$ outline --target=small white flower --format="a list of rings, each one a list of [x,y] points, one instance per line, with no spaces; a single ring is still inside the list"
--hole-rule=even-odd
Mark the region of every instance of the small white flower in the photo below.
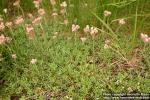
[[[68,7],[67,6],[67,5],[66,1],[63,2],[59,5],[64,8]]]
[[[120,19],[119,22],[120,25],[122,25],[126,24],[125,19]]]
[[[56,17],[54,16],[58,16],[58,13],[57,12],[53,12],[52,15],[52,16]]]
[[[87,8],[88,4],[87,3],[84,4]]]
[[[90,26],[89,25],[85,25],[87,26],[82,30],[86,33],[90,32]]]
[[[29,62],[32,64],[36,64],[37,63],[37,59],[33,59]]]
[[[16,54],[13,54],[11,55],[13,59],[16,59],[17,58]]]
[[[38,14],[41,16],[45,15],[45,13],[46,13],[44,9],[40,8],[39,10],[38,8]]]
[[[2,12],[7,13],[7,9],[6,8],[2,10],[4,11]]]
[[[54,35],[58,35],[58,32],[54,32]]]
[[[77,32],[80,28],[80,26],[78,25],[73,24],[72,27],[72,32]]]
[[[84,37],[82,37],[80,38],[83,43],[88,39]]]
[[[108,39],[106,41],[105,39],[105,44],[110,44],[111,41]]]
[[[126,89],[130,92],[132,92],[134,90],[130,87],[129,87]]]
[[[51,37],[54,39],[55,39],[58,37],[56,36]]]
[[[39,8],[40,6],[40,1],[38,0],[37,1],[35,0],[33,2],[36,8]]]
[[[109,11],[105,10],[104,12],[104,16],[107,17],[107,16],[111,16],[112,13]]]
[[[104,46],[104,49],[108,49],[109,47],[108,43],[107,45],[106,43]]]
[[[94,36],[98,33],[98,29],[95,27],[91,27],[90,32],[91,35]]]
[[[141,35],[141,40],[146,43],[150,43],[150,37],[147,36],[149,35],[142,33],[141,33],[140,37]]]

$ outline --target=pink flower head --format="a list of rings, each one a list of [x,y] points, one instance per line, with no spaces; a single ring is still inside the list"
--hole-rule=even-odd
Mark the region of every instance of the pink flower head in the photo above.
[[[34,0],[33,2],[36,8],[39,8],[40,6],[40,2],[41,4],[42,0]]]
[[[34,29],[32,25],[31,24],[27,24],[26,26],[26,30],[28,38],[30,39],[34,39],[35,35]]]
[[[41,16],[45,15],[45,10],[41,8],[41,9],[38,10],[38,14]]]
[[[34,30],[34,29],[31,24],[27,24],[26,26],[26,30],[28,34],[29,33],[33,30]]]
[[[85,25],[87,26],[82,30],[86,33],[90,32],[90,26],[89,25]]]
[[[90,32],[91,35],[94,36],[98,33],[98,29],[95,27],[91,27]]]
[[[19,25],[23,23],[24,21],[23,17],[22,16],[18,16],[15,20],[14,23],[17,25]]]
[[[27,16],[32,20],[34,17],[31,13],[28,13]]]
[[[10,41],[13,40],[9,37],[5,37],[2,33],[0,36],[0,44],[10,43]]]
[[[140,34],[142,40],[144,41],[142,42],[149,43],[150,43],[150,37],[147,36],[149,35],[142,33],[141,32],[141,36]]]
[[[32,24],[38,25],[41,21],[42,19],[42,17],[38,16],[40,17],[35,18],[32,22]]]
[[[56,1],[54,0],[50,0],[50,2],[52,6],[56,5]]]
[[[5,41],[6,43],[10,43],[12,40],[13,39],[9,37],[5,37]]]
[[[0,31],[3,31],[5,27],[4,23],[2,22],[0,22]]]
[[[0,44],[5,44],[5,40],[6,42],[5,37],[2,33],[0,36]]]
[[[77,32],[80,28],[80,26],[78,25],[73,24],[72,27],[72,32]]]

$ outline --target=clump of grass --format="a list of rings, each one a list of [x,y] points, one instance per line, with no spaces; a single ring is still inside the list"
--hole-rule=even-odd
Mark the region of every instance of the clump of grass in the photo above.
[[[133,93],[142,92],[146,93],[150,91],[149,84],[150,80],[149,71],[149,51],[150,47],[149,45],[150,39],[148,35],[143,32],[140,40],[139,32],[144,30],[137,30],[141,25],[137,24],[140,22],[139,17],[143,17],[145,14],[140,14],[139,8],[143,10],[140,5],[144,5],[147,1],[139,1],[134,0],[129,2],[125,0],[112,2],[108,1],[103,2],[103,3],[96,0],[78,1],[59,1],[51,0],[49,1],[34,1],[36,12],[32,14],[26,14],[19,2],[17,5],[19,11],[16,17],[9,20],[9,18],[4,19],[0,16],[0,63],[0,99],[12,99],[16,98],[25,100],[28,99],[39,99],[43,100],[48,99],[87,99],[103,99],[103,93]],[[126,12],[127,16],[121,15],[130,8],[130,12]],[[83,12],[84,9],[89,10],[88,7],[91,8],[89,12]],[[98,7],[97,3],[100,3],[102,7]],[[132,11],[132,9],[136,9],[136,14]],[[127,9],[122,12],[121,8]],[[142,24],[146,23],[143,18]],[[138,1],[140,4],[135,5]],[[132,34],[125,33],[127,32],[132,33]],[[5,12],[6,15],[9,14]],[[134,26],[132,23],[133,20]]]

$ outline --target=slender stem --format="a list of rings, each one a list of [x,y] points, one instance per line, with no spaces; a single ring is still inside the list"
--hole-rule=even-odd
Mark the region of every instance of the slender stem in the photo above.
[[[93,51],[93,64],[94,62],[93,66],[95,66],[95,52],[94,48],[95,46],[94,41],[95,43],[94,38],[95,37],[92,37],[93,43],[93,49],[92,47]]]
[[[138,15],[137,17],[138,13],[138,6],[139,2],[137,1],[136,11],[135,16],[134,31],[132,32],[134,33],[133,36],[133,43],[135,41],[137,30],[137,21]]]
[[[24,18],[25,18],[25,15],[23,10],[21,6],[19,4],[19,9],[20,9]]]

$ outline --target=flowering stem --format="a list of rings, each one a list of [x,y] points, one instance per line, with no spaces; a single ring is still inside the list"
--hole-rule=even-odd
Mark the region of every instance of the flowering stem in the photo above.
[[[74,36],[75,42],[75,46],[76,44],[76,39],[77,33],[75,31],[75,38]]]
[[[25,18],[25,15],[23,10],[21,6],[19,4],[19,7],[21,11],[24,18]]]
[[[137,29],[137,24],[138,12],[138,6],[139,2],[137,1],[136,11],[135,16],[134,31],[133,32],[133,43],[135,40]]]
[[[92,42],[93,45],[93,49],[92,47],[93,51],[93,68],[95,65],[95,53],[94,48],[95,46],[94,41],[95,43],[94,38],[93,36],[92,39],[93,44]]]
[[[46,26],[48,27],[47,21],[45,17],[43,18]]]
[[[15,35],[14,37],[13,29],[11,28],[9,28],[11,34],[13,39],[14,39],[14,41],[15,41]],[[16,42],[15,42],[14,43],[16,48],[18,48],[16,46]]]
[[[119,32],[119,30],[121,27],[121,25],[119,25],[116,30],[115,33]]]

